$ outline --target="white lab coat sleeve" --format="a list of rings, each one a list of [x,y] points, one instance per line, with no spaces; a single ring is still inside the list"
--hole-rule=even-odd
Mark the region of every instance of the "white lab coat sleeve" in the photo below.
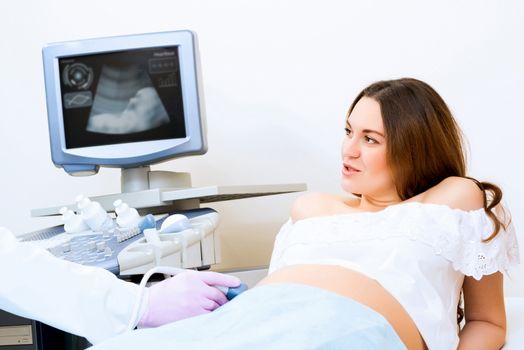
[[[93,344],[125,331],[130,320],[139,292],[139,287],[132,283],[123,281],[104,269],[85,266],[56,258],[48,251],[30,243],[20,243],[13,234],[4,228],[0,228],[0,309],[28,318],[37,320],[70,333],[85,337]],[[142,305],[147,303],[147,289]],[[144,312],[142,306],[139,315]]]

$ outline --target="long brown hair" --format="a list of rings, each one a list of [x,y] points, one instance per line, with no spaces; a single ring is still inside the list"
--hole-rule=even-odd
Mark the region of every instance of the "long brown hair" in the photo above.
[[[469,178],[477,184],[484,194],[484,209],[494,226],[494,230],[485,241],[489,241],[497,235],[501,228],[506,226],[492,210],[501,202],[502,192],[500,188],[494,184],[487,182],[481,182],[466,175],[466,156],[463,135],[450,110],[442,98],[433,88],[423,81],[411,78],[401,79],[381,81],[374,83],[362,90],[352,103],[348,112],[349,117],[357,102],[363,97],[371,98],[379,103],[387,141],[387,160],[392,172],[398,194],[401,199],[405,200],[425,191],[451,176],[456,176]]]

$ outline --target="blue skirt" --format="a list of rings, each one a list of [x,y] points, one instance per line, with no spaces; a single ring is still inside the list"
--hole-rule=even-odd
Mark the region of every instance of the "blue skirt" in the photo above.
[[[116,349],[186,349],[197,350],[284,349],[288,350],[321,349],[384,349],[393,350],[406,348],[394,330],[384,317],[368,307],[340,295],[319,288],[298,284],[268,284],[247,291],[211,313],[179,321],[156,328],[135,330],[115,337],[94,346],[91,350]]]

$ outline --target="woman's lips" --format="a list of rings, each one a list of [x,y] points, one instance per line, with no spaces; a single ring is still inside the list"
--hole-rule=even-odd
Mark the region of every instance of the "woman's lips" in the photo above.
[[[348,164],[343,164],[343,166],[342,171],[344,175],[349,175],[354,174],[359,172],[361,171],[353,167]]]

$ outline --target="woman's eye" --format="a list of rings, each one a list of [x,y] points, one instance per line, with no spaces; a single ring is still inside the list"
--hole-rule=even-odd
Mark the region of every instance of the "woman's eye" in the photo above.
[[[348,128],[343,129],[345,130],[345,134],[349,136],[352,132],[352,131]]]
[[[371,144],[377,144],[378,142],[374,139],[367,136],[363,137],[365,138],[365,142]]]

